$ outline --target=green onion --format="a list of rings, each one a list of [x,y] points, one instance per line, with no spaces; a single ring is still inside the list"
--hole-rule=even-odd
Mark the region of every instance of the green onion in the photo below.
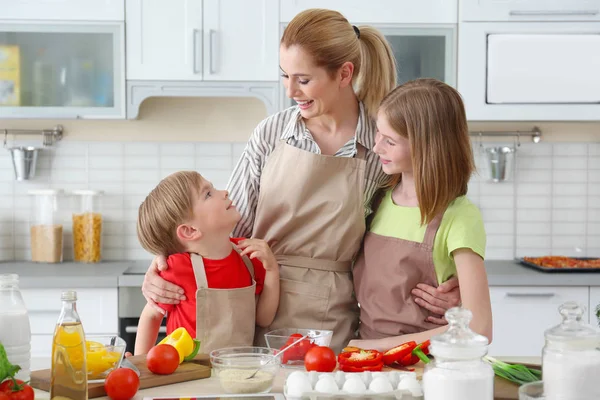
[[[542,374],[540,370],[532,369],[520,364],[509,364],[488,356],[489,357],[484,357],[484,361],[491,365],[496,375],[517,384],[521,385],[527,383],[541,380]]]

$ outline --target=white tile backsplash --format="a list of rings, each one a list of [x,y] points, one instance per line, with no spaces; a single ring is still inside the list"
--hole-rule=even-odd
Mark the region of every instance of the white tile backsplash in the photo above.
[[[153,257],[139,246],[136,231],[136,220],[139,205],[160,179],[176,171],[186,169],[199,171],[219,189],[225,188],[231,174],[245,147],[245,143],[150,142],[142,143],[104,142],[71,142],[64,140],[41,154],[35,181],[15,182],[9,154],[0,152],[0,260],[25,260],[30,258],[29,241],[29,220],[32,216],[31,197],[26,193],[33,188],[59,188],[67,191],[84,188],[103,190],[102,211],[104,219],[103,238],[103,258],[107,260],[134,259],[149,259]],[[470,180],[468,197],[481,208],[488,236],[486,254],[486,259],[507,259],[528,255],[561,254],[579,256],[600,256],[600,143],[523,143],[515,154],[515,175],[509,181],[501,183],[489,183],[485,157],[475,148],[478,171]],[[71,214],[74,204],[61,210],[60,219],[64,225],[65,260],[72,259]]]

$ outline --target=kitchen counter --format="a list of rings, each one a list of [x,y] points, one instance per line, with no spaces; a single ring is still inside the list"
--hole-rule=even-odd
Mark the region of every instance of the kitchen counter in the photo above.
[[[193,398],[197,395],[217,395],[222,392],[217,377],[211,376],[210,378],[145,389],[138,391],[133,400],[142,400],[144,396],[167,397]],[[283,387],[288,370],[282,368],[276,377],[272,391],[274,393],[283,393]],[[509,362],[518,363],[539,364],[541,360],[540,357],[503,357],[502,360]],[[35,399],[49,400],[49,393],[41,390],[35,389]],[[49,368],[44,364],[50,361],[44,358],[44,363],[39,362],[42,360],[32,360],[32,367]],[[101,397],[97,400],[105,400],[110,399],[107,397]]]
[[[72,287],[80,288],[97,287],[107,288],[114,287],[141,287],[145,273],[151,260],[141,260],[137,261],[109,261],[93,264],[66,262],[58,264],[50,264],[16,261],[0,262],[0,274],[9,273],[16,273],[20,275],[20,288],[37,288]],[[546,273],[529,269],[512,260],[492,260],[485,263],[490,286],[600,286],[600,273]]]

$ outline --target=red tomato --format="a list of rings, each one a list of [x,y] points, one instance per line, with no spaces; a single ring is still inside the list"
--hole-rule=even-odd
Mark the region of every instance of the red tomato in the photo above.
[[[327,372],[332,372],[335,368],[337,364],[336,357],[334,352],[331,348],[323,346],[314,346],[306,353],[304,361],[306,370],[308,371]]]
[[[166,344],[160,344],[153,347],[148,353],[146,362],[149,371],[155,374],[166,375],[171,374],[176,370],[179,365],[179,355],[176,349],[172,345]]]
[[[0,392],[0,400],[9,400],[9,396],[6,394],[2,392]]]
[[[128,400],[134,397],[138,390],[140,385],[139,378],[133,370],[126,368],[118,368],[109,373],[105,380],[104,385],[107,395],[113,400]]]
[[[28,384],[24,384],[23,380],[16,380],[17,384],[22,387],[21,390],[13,391],[13,380],[6,380],[0,384],[0,393],[4,393],[8,398],[10,400],[34,400],[34,393],[32,388]]]

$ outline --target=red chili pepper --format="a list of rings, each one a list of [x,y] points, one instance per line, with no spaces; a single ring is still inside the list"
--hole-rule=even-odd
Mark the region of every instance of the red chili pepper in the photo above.
[[[361,368],[359,367],[375,366],[382,363],[383,354],[376,350],[361,350],[359,351],[343,352],[338,355],[338,361],[340,365],[346,365]]]
[[[411,355],[412,350],[418,345],[413,341],[408,342],[393,348],[387,351],[383,355],[383,363],[386,365],[390,365],[394,363],[394,362],[398,362],[402,359],[408,354]]]
[[[380,362],[379,364],[375,365],[359,367],[351,365],[345,364],[340,364],[339,369],[344,372],[355,372],[374,371],[372,372],[381,371],[383,368],[383,363]]]

